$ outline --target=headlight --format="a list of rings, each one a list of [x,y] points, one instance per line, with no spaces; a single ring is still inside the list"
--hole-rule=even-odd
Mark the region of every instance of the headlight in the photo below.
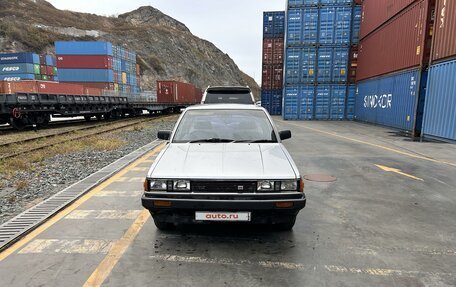
[[[281,191],[298,191],[297,180],[287,180],[285,181],[281,181]]]
[[[173,190],[180,191],[190,191],[190,181],[186,180],[175,180],[173,186]]]
[[[150,185],[149,191],[166,191],[170,192],[175,191],[189,191],[191,190],[190,181],[188,180],[179,180],[157,179],[150,179],[149,182],[149,187]]]
[[[166,191],[167,189],[167,180],[152,179],[151,181],[150,179],[150,190],[153,191]]]
[[[273,191],[274,189],[274,181],[264,180],[263,181],[259,181],[257,185],[257,191]]]

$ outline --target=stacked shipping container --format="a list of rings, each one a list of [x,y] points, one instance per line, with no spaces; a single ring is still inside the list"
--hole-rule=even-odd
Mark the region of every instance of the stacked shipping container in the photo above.
[[[447,140],[456,141],[456,32],[456,2],[449,0],[438,0],[436,7],[436,14],[434,30],[433,46],[431,56],[432,64],[429,70],[429,74],[427,86],[426,99],[423,127],[423,133],[425,137],[434,137]]]
[[[289,0],[287,9],[284,98],[284,119],[291,120],[339,120],[353,117],[354,110],[353,85],[357,68],[357,46],[361,15],[361,8],[351,0],[330,1],[326,0]]]
[[[285,21],[285,12],[281,11],[279,12],[264,12],[263,17],[263,49],[262,72],[262,87],[261,98],[262,106],[267,109],[271,115],[282,115],[283,69],[283,65]]]
[[[60,71],[59,78],[61,82],[80,83],[87,87],[102,89],[114,90],[127,93],[135,93],[139,92],[139,69],[136,63],[136,53],[127,50],[121,47],[116,46],[109,42],[56,42],[57,65]]]
[[[358,55],[358,68],[357,72],[358,90],[356,97],[356,106],[355,119],[388,126],[408,131],[416,135],[420,133],[422,126],[422,117],[424,105],[425,89],[432,42],[433,13],[436,0],[402,0],[398,1],[382,0],[364,0],[363,5],[363,14],[361,26],[361,37]]]
[[[0,54],[0,81],[10,81],[33,80],[58,81],[57,74],[57,70],[54,57],[50,55],[39,55],[32,53],[12,53],[8,54]]]

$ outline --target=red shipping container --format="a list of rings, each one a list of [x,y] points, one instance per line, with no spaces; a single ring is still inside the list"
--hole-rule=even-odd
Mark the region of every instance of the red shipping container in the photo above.
[[[203,90],[199,88],[195,87],[195,103],[201,103],[201,102],[203,95]]]
[[[360,39],[362,39],[375,30],[383,24],[395,16],[400,12],[417,0],[364,0],[362,6],[362,14],[360,32]]]
[[[184,83],[176,81],[157,81],[157,103],[171,103],[192,104],[197,103],[197,98],[195,95],[195,88],[192,84]]]
[[[284,44],[284,39],[282,38],[268,38],[263,40],[263,65],[274,64],[283,64]]]
[[[435,61],[450,60],[456,57],[456,1],[452,0],[438,0],[437,2],[435,22],[434,31],[434,35],[432,53],[432,61],[435,62]]]
[[[50,66],[46,66],[46,74],[50,76],[53,75],[54,75],[54,67]]]
[[[58,94],[80,95],[84,94],[84,90],[82,85],[62,83],[53,82],[45,81],[36,81],[37,85],[37,89],[39,93],[43,93]]]
[[[139,76],[140,76],[140,65],[138,64],[136,64],[136,75]]]
[[[356,45],[357,46],[352,46],[350,49],[349,63],[348,76],[348,81],[350,84],[354,84],[356,82],[356,78],[357,72],[359,47]]]
[[[84,87],[81,85],[70,84],[53,82],[45,81],[21,81],[19,82],[4,82],[1,88],[3,93],[17,93],[15,92],[32,93],[56,94],[83,95],[84,93]]]
[[[263,65],[262,74],[263,75],[262,80],[262,89],[264,90],[281,89],[283,88],[283,66],[281,65]]]
[[[41,65],[40,68],[40,74],[43,75],[47,75],[47,67],[45,65]]]
[[[109,83],[91,82],[71,82],[72,84],[76,84],[81,85],[85,87],[102,89],[107,90],[114,90],[114,85],[113,83]]]
[[[40,65],[46,65],[46,59],[45,55],[39,55],[40,63]]]
[[[97,55],[58,55],[56,59],[57,59],[57,68],[68,68],[89,69],[112,69],[113,65],[113,59],[111,56]]]
[[[359,47],[357,77],[357,81],[363,80],[381,75],[412,68],[423,67],[429,64],[430,50],[432,41],[431,32],[432,25],[431,20],[432,9],[430,5],[434,0],[421,0],[411,6],[390,21],[379,29],[361,41]]]

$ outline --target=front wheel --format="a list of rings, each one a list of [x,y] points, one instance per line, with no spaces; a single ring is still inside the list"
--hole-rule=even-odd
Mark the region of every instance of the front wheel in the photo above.
[[[281,223],[275,224],[275,227],[279,230],[284,231],[288,231],[292,230],[295,224],[296,220],[296,216],[294,216],[288,219],[288,220]]]
[[[172,223],[162,221],[154,218],[154,221],[155,225],[159,230],[164,231],[173,230],[175,227],[176,226]]]

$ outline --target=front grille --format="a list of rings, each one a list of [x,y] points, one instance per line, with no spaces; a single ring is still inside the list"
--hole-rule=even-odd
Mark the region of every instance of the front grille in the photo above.
[[[192,181],[191,184],[192,192],[209,193],[252,193],[256,192],[257,188],[257,181]]]

